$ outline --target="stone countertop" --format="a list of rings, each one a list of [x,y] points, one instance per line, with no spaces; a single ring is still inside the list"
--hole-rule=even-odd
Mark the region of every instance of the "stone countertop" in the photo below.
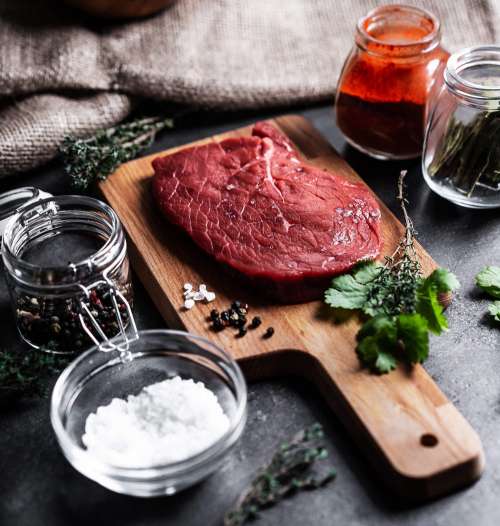
[[[289,526],[374,525],[404,524],[408,526],[459,525],[486,526],[500,524],[500,479],[496,467],[500,462],[500,330],[489,323],[486,314],[488,301],[474,288],[474,276],[483,266],[500,262],[500,224],[498,211],[473,211],[460,209],[432,194],[423,181],[418,163],[383,163],[366,158],[346,146],[334,123],[330,106],[300,110],[333,144],[396,214],[400,216],[395,199],[396,178],[400,168],[409,167],[408,187],[409,209],[418,231],[418,239],[439,264],[455,271],[463,286],[449,310],[450,332],[432,340],[431,354],[425,368],[481,436],[486,456],[486,470],[481,480],[472,487],[425,505],[405,507],[383,488],[332,412],[321,399],[313,386],[297,379],[284,379],[254,383],[249,386],[249,419],[243,438],[223,468],[205,482],[173,497],[138,499],[115,494],[84,478],[67,463],[59,450],[50,426],[47,399],[22,402],[0,414],[0,525],[5,526],[99,526],[214,526],[222,524],[222,516],[250,480],[256,468],[269,458],[277,445],[314,420],[323,423],[332,462],[338,470],[337,480],[326,488],[300,494],[265,512],[256,524],[264,526],[285,523]],[[153,152],[244,125],[269,115],[265,114],[215,114],[166,133],[150,148]],[[57,194],[69,192],[61,166],[56,162],[33,173],[0,181],[0,191],[23,185],[34,185]],[[5,283],[0,278],[0,318],[2,322],[1,346],[26,350],[17,338]],[[139,282],[135,279],[136,297],[136,314],[140,328],[156,328],[165,326]]]

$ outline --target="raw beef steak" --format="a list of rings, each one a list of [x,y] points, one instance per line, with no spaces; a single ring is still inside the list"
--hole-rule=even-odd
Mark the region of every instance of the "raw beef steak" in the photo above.
[[[361,260],[376,258],[382,244],[379,230],[380,210],[372,194],[364,185],[351,183],[342,177],[302,162],[290,141],[268,122],[256,123],[251,137],[234,138],[182,150],[174,154],[154,160],[153,192],[158,205],[169,220],[183,228],[201,248],[216,259],[261,285],[264,291],[278,301],[289,303],[311,300],[320,297],[332,276],[348,270]]]

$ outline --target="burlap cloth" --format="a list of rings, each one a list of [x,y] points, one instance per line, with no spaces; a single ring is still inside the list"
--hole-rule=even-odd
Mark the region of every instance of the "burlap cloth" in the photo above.
[[[340,68],[353,42],[353,33],[356,20],[374,6],[384,2],[373,0],[180,0],[172,7],[155,17],[123,24],[103,24],[64,6],[61,0],[0,0],[0,176],[36,167],[53,157],[62,138],[67,134],[84,135],[122,120],[131,110],[133,104],[145,98],[225,109],[251,108],[326,100],[333,96]],[[442,21],[444,41],[449,50],[481,43],[497,42],[500,29],[500,0],[404,0],[408,3],[430,8]]]

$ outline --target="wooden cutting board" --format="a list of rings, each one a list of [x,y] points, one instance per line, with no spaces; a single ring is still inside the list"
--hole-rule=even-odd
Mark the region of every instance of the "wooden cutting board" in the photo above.
[[[337,325],[321,301],[285,306],[269,304],[229,276],[184,234],[170,225],[158,212],[152,199],[150,185],[153,173],[151,162],[156,154],[124,164],[100,186],[101,191],[120,218],[129,236],[129,248],[132,265],[170,328],[178,328],[210,338],[237,359],[250,379],[287,374],[297,374],[308,378],[318,387],[385,482],[400,496],[413,500],[431,499],[473,482],[481,475],[484,464],[481,442],[475,432],[421,366],[410,368],[402,366],[388,375],[378,376],[361,369],[355,351],[355,336],[360,324],[355,318]],[[360,181],[358,176],[309,122],[298,116],[284,116],[271,121],[289,137],[309,163],[343,174],[349,180]],[[235,338],[232,328],[216,334],[208,330],[207,316],[212,308],[225,309],[233,299],[241,299],[250,305],[250,316],[259,314],[264,322],[259,330],[249,331],[245,338]],[[182,287],[185,282],[196,284],[204,283],[218,295],[216,301],[208,305],[197,304],[190,312],[182,310]],[[404,228],[381,202],[384,254],[392,253]],[[250,135],[251,126],[193,143],[198,145],[230,137]],[[420,245],[418,251],[425,273],[437,266]],[[263,340],[262,335],[267,326],[274,326],[275,336]],[[160,155],[170,154],[184,147],[164,151]]]

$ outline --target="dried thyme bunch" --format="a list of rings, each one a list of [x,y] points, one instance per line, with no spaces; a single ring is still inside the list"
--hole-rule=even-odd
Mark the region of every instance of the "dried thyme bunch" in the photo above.
[[[173,119],[161,117],[147,117],[124,123],[108,129],[102,130],[92,137],[81,139],[70,137],[65,138],[60,148],[65,170],[70,179],[72,188],[79,191],[86,190],[93,181],[106,179],[121,164],[136,157],[141,151],[151,145],[156,135],[160,130],[173,127]]]
[[[0,350],[0,407],[18,400],[24,397],[37,396],[42,396],[46,394],[47,380],[52,376],[59,373],[70,361],[71,357],[50,354],[32,350],[25,352],[13,352],[4,350]]]
[[[500,111],[490,111],[478,114],[471,122],[466,124],[454,117],[450,119],[445,132],[437,146],[435,155],[427,170],[431,177],[438,179],[449,179],[458,188],[470,197],[480,182],[487,185],[497,186],[500,182],[500,144],[493,139],[500,134]]]
[[[378,373],[387,373],[396,367],[398,360],[411,364],[422,362],[429,356],[429,333],[440,334],[448,329],[448,324],[440,298],[447,296],[451,300],[451,292],[460,286],[455,275],[443,268],[439,268],[423,279],[421,272],[421,267],[415,248],[415,230],[406,208],[406,201],[404,197],[404,179],[407,171],[403,171],[399,177],[397,199],[401,207],[405,222],[405,232],[393,254],[385,260],[384,264],[371,261],[361,263],[350,273],[333,278],[331,286],[325,293],[325,303],[334,308],[358,310],[367,316],[356,337],[357,343],[356,350],[361,364]]]
[[[308,489],[315,489],[323,486],[334,479],[336,474],[332,468],[324,475],[319,477],[312,470],[315,462],[326,458],[328,454],[323,444],[324,436],[322,426],[316,423],[297,434],[291,442],[282,444],[269,463],[252,482],[250,488],[244,492],[233,509],[226,514],[224,521],[224,526],[240,526],[257,517],[260,511],[274,505],[287,496],[299,490]]]
[[[371,316],[382,313],[389,315],[394,315],[402,313],[414,312],[417,299],[416,293],[421,276],[421,266],[414,247],[415,231],[414,224],[407,211],[406,206],[407,201],[404,196],[404,180],[408,171],[401,172],[398,182],[398,189],[396,198],[402,210],[405,222],[405,232],[393,254],[385,258],[385,264],[379,270],[369,291],[364,311]]]

